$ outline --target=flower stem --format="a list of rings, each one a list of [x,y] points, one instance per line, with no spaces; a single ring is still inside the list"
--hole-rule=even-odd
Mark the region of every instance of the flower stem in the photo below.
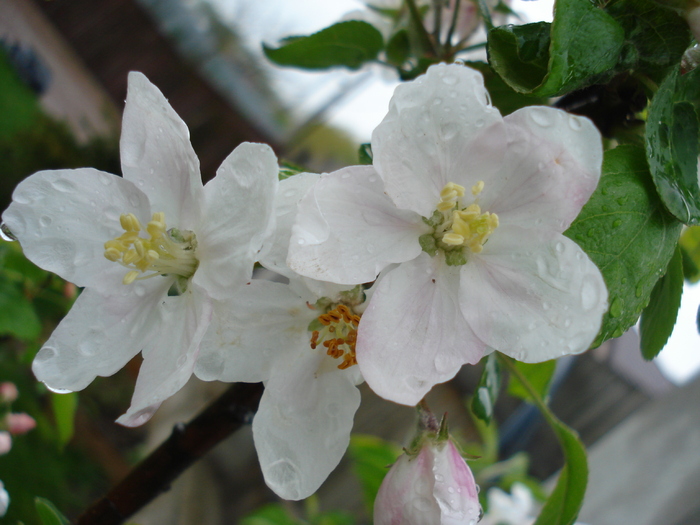
[[[249,423],[257,409],[263,390],[262,384],[237,383],[233,385],[189,423],[176,425],[171,434],[159,447],[143,460],[119,483],[83,513],[76,521],[76,525],[117,525],[122,523],[167,489],[179,475],[207,452],[235,431]]]

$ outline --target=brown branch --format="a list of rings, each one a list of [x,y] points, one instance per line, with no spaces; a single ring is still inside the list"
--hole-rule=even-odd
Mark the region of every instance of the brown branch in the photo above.
[[[176,425],[170,437],[131,471],[129,475],[83,513],[76,521],[76,525],[117,525],[122,523],[161,493],[168,490],[171,483],[186,469],[229,435],[251,421],[252,417],[256,411],[263,391],[262,383],[252,384],[239,383],[233,385],[221,396],[189,423]]]

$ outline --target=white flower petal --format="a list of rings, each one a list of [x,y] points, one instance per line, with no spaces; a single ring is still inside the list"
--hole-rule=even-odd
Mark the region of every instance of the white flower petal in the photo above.
[[[399,208],[412,210],[426,217],[430,216],[440,199],[439,195],[445,184],[475,171],[468,154],[468,146],[486,127],[501,120],[500,113],[491,104],[480,73],[468,67],[442,64],[429,67],[427,73],[414,81],[400,85],[395,90],[387,115],[372,134],[373,165],[384,181],[387,193]],[[476,181],[480,180],[475,173]]]
[[[441,255],[431,259],[426,253],[388,272],[375,286],[376,290],[359,324],[357,347],[357,360],[364,379],[378,395],[395,402],[408,405],[416,405],[434,385],[451,379],[465,363],[477,363],[483,355],[484,345],[474,335],[462,315],[459,304],[459,268],[445,265]]]
[[[289,278],[296,278],[296,273],[290,270],[286,263],[292,231],[292,227],[296,218],[299,203],[314,183],[318,181],[321,175],[309,173],[302,173],[280,181],[275,210],[276,222],[276,227],[273,235],[266,244],[266,249],[259,259],[260,263],[267,268]]]
[[[198,356],[201,342],[209,326],[212,315],[212,301],[203,290],[190,282],[188,289],[183,295],[174,297],[164,296],[158,308],[159,320],[151,326],[152,336],[143,352],[144,360],[140,369],[130,407],[126,413],[116,420],[119,424],[132,427],[138,426],[148,421],[163,401],[170,397],[184,386],[192,374],[195,362]]]
[[[13,194],[13,201],[2,216],[2,220],[19,240],[26,256],[36,264],[81,287],[89,286],[102,293],[109,294],[122,287],[121,281],[128,270],[104,257],[104,243],[124,233],[119,220],[120,214],[132,212],[140,219],[150,219],[150,208],[147,196],[131,183],[120,177],[89,168],[72,170],[41,171],[19,183]]]
[[[308,326],[317,314],[306,306],[303,299],[286,285],[267,281],[255,280],[241,288],[230,300],[216,304],[210,328],[202,343],[202,348],[195,367],[195,373],[200,379],[207,380],[254,382],[268,380],[274,359],[285,359],[284,355],[305,347],[311,352]]]
[[[317,279],[343,284],[358,284],[374,280],[379,272],[389,264],[413,259],[421,253],[418,237],[429,230],[418,215],[409,211],[397,209],[384,192],[381,180],[371,166],[355,166],[322,176],[319,180],[300,202],[297,220],[292,230],[288,263],[290,268],[300,274]]]
[[[531,105],[505,117],[503,125],[487,130],[471,146],[470,156],[475,164],[481,167],[485,187],[479,201],[483,209],[498,215],[501,223],[530,228],[543,228],[563,232],[572,222],[597,186],[602,165],[602,144],[599,132],[589,120],[554,108]]]
[[[90,288],[84,290],[68,313],[36,356],[32,366],[35,376],[51,389],[74,391],[84,389],[96,376],[110,376],[121,368],[147,344],[152,336],[152,327],[158,323],[158,304],[172,282],[162,277],[130,285],[139,287],[136,293],[125,293],[120,295],[104,296]]]
[[[164,212],[167,226],[190,230],[193,228],[201,196],[202,185],[198,159],[191,145],[187,126],[172,108],[161,92],[142,73],[130,72],[128,79],[128,89],[123,118],[120,145],[121,164],[124,178],[134,183],[149,196],[154,212]]]
[[[314,493],[340,461],[348,445],[354,415],[360,403],[360,394],[348,375],[339,370],[316,374],[320,359],[328,359],[322,355],[308,353],[291,362],[278,361],[261,400],[260,406],[253,422],[253,434],[260,463],[267,485],[284,499],[297,500],[305,498]]]
[[[250,279],[255,260],[265,238],[274,226],[274,207],[278,176],[277,160],[271,148],[264,144],[242,143],[223,162],[216,175],[205,187],[203,212],[196,231],[198,244],[197,254],[200,264],[193,278],[194,282],[206,289],[210,296],[216,299],[226,299],[240,286]]]
[[[491,236],[485,249],[479,256],[472,256],[467,264],[461,267],[460,298],[463,314],[478,337],[491,347],[524,362],[534,363],[585,351],[598,333],[603,313],[607,310],[607,290],[600,271],[576,243],[559,234],[547,234],[510,226],[502,226]]]

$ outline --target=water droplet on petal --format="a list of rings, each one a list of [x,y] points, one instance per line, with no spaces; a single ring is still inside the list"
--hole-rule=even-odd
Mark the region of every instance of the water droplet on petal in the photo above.
[[[51,385],[45,384],[46,387],[52,392],[58,394],[66,394],[74,392],[72,390],[62,389],[50,386]]]
[[[449,85],[453,85],[457,84],[458,80],[455,76],[451,75],[446,75],[442,77],[442,81],[446,84]]]
[[[485,121],[483,119],[479,119],[475,121],[475,126],[478,128],[480,128],[484,126],[485,125]]]
[[[442,99],[438,97],[437,97],[433,100],[433,104],[435,105],[439,105],[442,104]]]
[[[569,125],[572,130],[577,131],[581,129],[582,128],[582,124],[579,118],[578,118],[574,116],[569,116]]]
[[[63,192],[70,192],[75,191],[76,188],[74,183],[68,179],[59,178],[51,183],[52,187],[57,190]]]
[[[541,108],[533,108],[529,113],[531,118],[534,123],[542,127],[549,127],[553,124],[550,113],[546,110]]]
[[[41,216],[39,220],[41,226],[46,227],[47,227],[52,223],[52,219],[50,216],[44,215],[45,216]]]
[[[301,238],[297,240],[297,242],[299,245],[303,245],[307,242],[303,239]]]
[[[441,126],[440,130],[442,135],[443,140],[449,140],[455,137],[459,131],[460,127],[457,123],[453,122],[449,122]]]

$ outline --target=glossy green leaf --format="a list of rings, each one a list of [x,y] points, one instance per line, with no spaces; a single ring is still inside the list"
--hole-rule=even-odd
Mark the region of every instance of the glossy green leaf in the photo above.
[[[472,400],[471,409],[475,416],[489,424],[493,416],[495,404],[500,391],[501,381],[501,371],[496,353],[493,353],[486,358],[483,371]]]
[[[681,56],[688,46],[691,38],[688,24],[685,19],[674,10],[653,0],[618,0],[607,5],[605,11],[613,17],[625,31],[625,47],[622,52],[621,65],[627,69],[634,68],[649,73],[660,71],[680,62]]]
[[[509,114],[523,107],[531,105],[544,105],[548,102],[546,98],[523,94],[517,92],[505,83],[501,77],[487,64],[483,62],[468,62],[467,65],[481,72],[484,78],[485,87],[489,93],[493,106],[499,109],[500,113],[504,116]]]
[[[353,470],[358,478],[362,487],[366,510],[371,515],[376,495],[389,467],[395,462],[402,453],[401,447],[391,442],[385,441],[377,437],[369,435],[352,434],[348,451],[353,464]]]
[[[698,179],[698,117],[697,110],[700,105],[700,67],[684,75],[677,70],[669,74],[660,86],[650,106],[646,129],[646,152],[654,181],[662,200],[671,213],[682,222],[689,224],[700,224],[700,187]]]
[[[548,395],[549,388],[556,369],[556,359],[544,362],[531,364],[515,361],[514,364],[537,392],[541,398],[546,399]],[[508,393],[527,401],[531,401],[532,399],[528,391],[523,387],[521,382],[515,379],[511,376],[508,386]]]
[[[70,525],[69,520],[47,499],[40,497],[35,497],[35,506],[38,514],[41,521],[42,525]]]
[[[369,23],[353,20],[338,23],[311,35],[286,40],[279,48],[273,48],[263,45],[263,50],[269,59],[279,65],[296,67],[306,69],[326,69],[338,66],[342,66],[352,69],[357,69],[367,62],[375,59],[384,46],[383,38],[380,32]]]
[[[74,432],[74,423],[75,413],[78,402],[78,393],[67,393],[65,394],[52,394],[52,406],[56,427],[59,447],[64,447],[72,437]]]
[[[401,67],[409,57],[411,53],[411,44],[408,31],[403,28],[390,37],[386,47],[386,54],[387,62],[397,67]]]
[[[677,248],[668,266],[665,274],[656,284],[651,294],[649,305],[642,311],[640,326],[640,338],[642,355],[647,360],[653,359],[664,347],[674,328],[680,306],[683,289],[683,267],[681,249]]]
[[[664,272],[674,252],[682,226],[667,212],[660,201],[652,183],[642,148],[634,146],[620,146],[605,153],[601,179],[596,190],[577,218],[565,234],[580,245],[602,272],[609,292],[609,311],[604,315],[602,327],[592,346],[597,346],[607,339],[619,336],[636,322],[643,309],[648,303],[651,292],[658,279]]]
[[[611,77],[611,72],[618,63],[625,39],[624,30],[611,16],[588,0],[556,0],[554,21],[551,25],[540,23],[496,28],[488,33],[489,63],[515,91],[542,96],[555,96],[599,82]]]
[[[22,340],[29,341],[35,339],[40,335],[41,329],[41,323],[34,309],[30,300],[26,297],[18,284],[9,280],[4,275],[0,274],[0,314],[0,335],[10,335]]]

